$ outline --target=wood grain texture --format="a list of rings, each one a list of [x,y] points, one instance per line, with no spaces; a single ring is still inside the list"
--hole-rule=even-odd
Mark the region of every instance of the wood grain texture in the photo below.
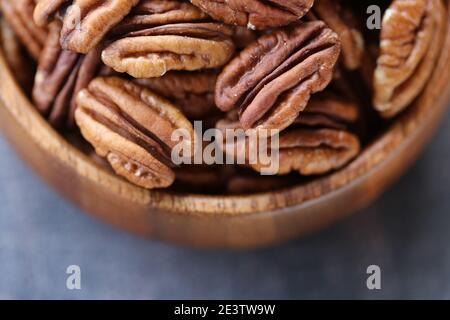
[[[180,195],[162,191],[149,191],[134,186],[98,166],[89,158],[73,147],[48,125],[22,93],[5,64],[4,58],[0,54],[0,126],[4,134],[23,159],[48,183],[56,190],[84,210],[120,228],[145,236],[191,246],[210,247],[244,248],[266,246],[316,231],[365,206],[374,200],[408,168],[421,151],[437,127],[448,105],[450,88],[450,35],[447,31],[446,41],[436,71],[422,95],[409,110],[400,116],[391,127],[362,153],[357,159],[344,169],[306,184],[275,192],[245,196],[224,196]]]

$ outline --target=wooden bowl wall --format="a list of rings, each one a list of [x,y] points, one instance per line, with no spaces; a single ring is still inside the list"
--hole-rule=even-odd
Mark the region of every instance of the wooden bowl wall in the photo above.
[[[21,157],[53,188],[87,212],[118,227],[140,235],[191,246],[208,247],[247,248],[274,244],[316,231],[359,209],[363,208],[373,201],[408,168],[422,150],[441,120],[448,105],[450,89],[450,32],[447,32],[446,41],[434,74],[427,87],[411,108],[401,115],[386,132],[373,143],[354,161],[344,169],[306,184],[275,192],[244,196],[214,196],[173,194],[163,191],[148,191],[132,185],[95,164],[92,160],[67,142],[39,115],[18,86],[6,65],[4,58],[0,54],[0,125],[4,134]]]

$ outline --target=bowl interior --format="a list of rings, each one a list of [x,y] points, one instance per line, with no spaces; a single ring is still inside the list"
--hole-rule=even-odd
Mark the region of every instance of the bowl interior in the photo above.
[[[267,193],[239,196],[216,196],[192,194],[179,194],[162,191],[150,191],[134,186],[106,170],[60,136],[38,113],[19,87],[5,62],[4,58],[0,53],[0,123],[3,131],[17,151],[39,174],[59,191],[86,210],[120,225],[128,224],[127,229],[144,234],[160,233],[160,237],[184,241],[193,235],[173,234],[187,229],[198,233],[190,243],[197,243],[206,238],[205,233],[218,240],[211,245],[229,245],[231,241],[235,244],[251,245],[272,243],[275,238],[282,240],[331,222],[337,218],[368,204],[392,183],[415,159],[433,133],[448,106],[450,87],[450,33],[447,32],[446,41],[434,73],[423,93],[408,110],[395,119],[385,132],[363,150],[357,159],[344,168],[333,173],[293,187]],[[250,232],[261,240],[247,241],[234,234],[238,232]],[[214,226],[228,217],[239,218],[229,225],[225,224],[219,229]],[[186,217],[195,217],[198,228],[191,228]],[[173,215],[166,221],[170,213],[175,213],[184,218],[172,220]],[[261,228],[250,231],[259,220]],[[208,217],[216,219],[213,223],[205,222]],[[279,228],[285,228],[284,235],[280,236]],[[233,240],[219,240],[233,235]],[[201,231],[205,227],[212,230]],[[268,236],[260,234],[268,231]],[[246,226],[239,231],[240,225]],[[166,236],[161,233],[172,233]],[[199,220],[207,224],[202,225]]]
[[[213,196],[207,195],[178,193],[163,191],[151,191],[134,186],[94,163],[92,159],[88,157],[66,141],[51,127],[43,120],[15,82],[2,57],[0,59],[0,69],[3,80],[1,84],[2,102],[13,115],[18,124],[29,129],[31,123],[36,130],[30,130],[31,139],[45,149],[52,153],[55,158],[71,166],[83,176],[89,179],[95,179],[98,184],[107,186],[111,192],[130,200],[171,211],[178,211],[182,208],[193,212],[204,213],[241,214],[268,211],[298,205],[325,196],[362,177],[394,153],[397,148],[413,140],[414,133],[424,125],[430,117],[439,112],[438,107],[440,100],[447,101],[448,89],[447,75],[442,74],[439,70],[449,70],[448,55],[449,42],[448,38],[439,63],[429,85],[411,107],[395,121],[387,131],[375,141],[368,145],[359,157],[346,167],[333,173],[300,185],[268,193],[238,196]],[[71,162],[71,159],[77,159],[76,163]]]

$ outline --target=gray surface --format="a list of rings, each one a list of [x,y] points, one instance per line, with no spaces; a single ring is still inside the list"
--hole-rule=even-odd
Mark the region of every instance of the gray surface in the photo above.
[[[315,236],[269,250],[236,253],[199,251],[142,240],[110,228],[88,217],[62,200],[35,177],[16,157],[0,137],[0,298],[133,298],[146,299],[189,298],[193,299],[220,298],[450,298],[450,200],[448,188],[450,184],[450,141],[450,116],[435,139],[412,170],[379,201],[368,209]],[[82,270],[82,291],[68,291],[65,286],[67,265],[78,264]],[[377,263],[382,269],[382,291],[369,291],[366,287],[366,267]]]

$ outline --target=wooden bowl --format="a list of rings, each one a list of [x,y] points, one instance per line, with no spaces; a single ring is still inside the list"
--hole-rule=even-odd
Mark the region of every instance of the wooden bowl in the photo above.
[[[243,196],[176,195],[162,191],[148,191],[132,185],[95,164],[91,159],[75,148],[54,131],[38,113],[17,85],[2,56],[0,56],[0,123],[2,131],[23,159],[46,181],[56,190],[84,210],[114,225],[140,235],[192,246],[208,247],[245,248],[266,246],[316,231],[361,208],[373,201],[409,167],[421,151],[437,127],[448,105],[450,88],[450,32],[447,32],[446,41],[434,74],[427,87],[412,107],[399,117],[386,132],[364,150],[360,156],[344,169],[306,184],[275,192]]]

